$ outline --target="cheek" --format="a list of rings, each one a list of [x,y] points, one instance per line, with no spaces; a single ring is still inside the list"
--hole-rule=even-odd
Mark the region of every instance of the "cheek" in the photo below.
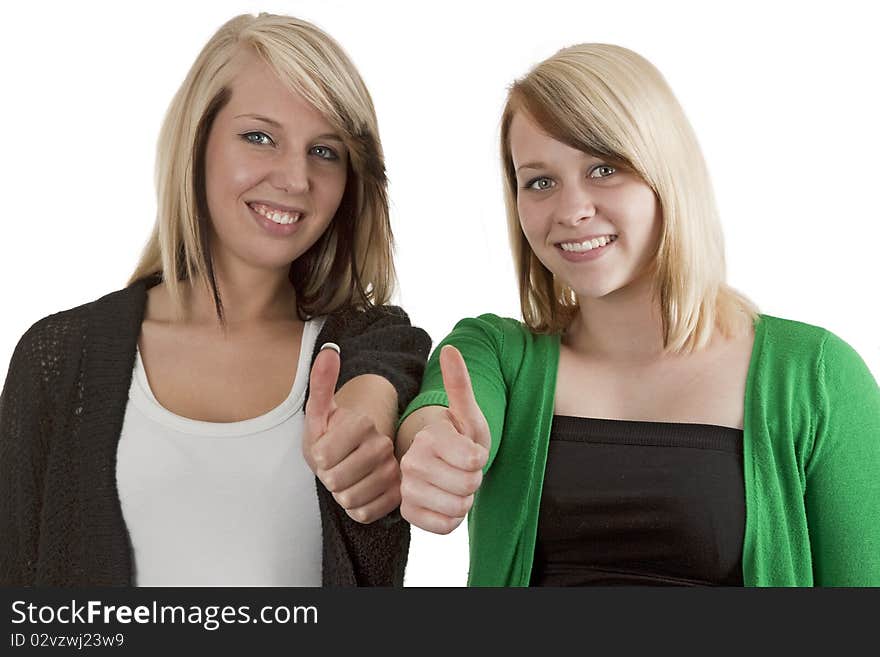
[[[517,202],[517,209],[520,225],[527,239],[534,249],[536,245],[544,243],[541,235],[544,223],[540,213],[536,209],[533,204],[519,196]]]
[[[347,169],[340,167],[338,169],[326,171],[314,178],[316,183],[313,187],[313,195],[317,202],[319,212],[326,214],[328,220],[335,214],[341,202],[345,190],[347,179]]]
[[[210,204],[215,204],[229,198],[235,199],[242,193],[254,187],[263,177],[262,168],[258,160],[241,153],[240,149],[234,144],[214,144],[209,141],[206,153],[206,192]]]
[[[633,238],[638,237],[639,240],[647,240],[659,230],[660,219],[659,206],[656,197],[651,189],[643,184],[629,190],[623,197],[619,198],[615,209],[608,214],[613,214],[616,223]],[[609,208],[613,207],[609,203]]]
[[[650,246],[654,246],[660,236],[662,221],[658,202],[653,192],[651,192],[641,199],[639,211],[639,215],[645,228],[644,234]]]

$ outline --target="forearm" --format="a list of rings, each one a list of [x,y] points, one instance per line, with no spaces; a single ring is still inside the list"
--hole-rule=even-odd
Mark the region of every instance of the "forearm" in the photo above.
[[[388,380],[381,376],[373,374],[364,374],[355,377],[348,381],[337,391],[334,397],[337,406],[364,414],[372,420],[377,430],[393,439],[395,426],[397,421],[397,412],[398,401],[396,389]]]
[[[440,420],[448,420],[448,409],[444,406],[427,406],[417,410],[408,416],[399,429],[395,438],[394,428],[397,422],[397,394],[393,385],[381,376],[369,374],[356,376],[341,387],[334,397],[338,407],[357,411],[366,415],[372,419],[377,429],[394,440],[396,458],[400,459],[407,451],[417,433],[426,426]]]
[[[401,425],[398,430],[395,442],[395,453],[399,461],[410,447],[416,434],[428,425],[443,420],[448,420],[449,416],[447,407],[436,405],[426,406],[415,411],[408,416]]]

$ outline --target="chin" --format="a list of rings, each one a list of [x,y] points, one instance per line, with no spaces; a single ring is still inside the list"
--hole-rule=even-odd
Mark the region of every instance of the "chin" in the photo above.
[[[254,269],[277,271],[280,270],[287,270],[291,265],[302,253],[297,252],[295,253],[276,253],[272,254],[262,253],[243,255],[239,258],[250,267]]]
[[[621,288],[615,285],[606,285],[602,286],[596,285],[592,286],[582,286],[577,288],[573,288],[578,299],[583,299],[598,300],[607,298],[611,296]]]

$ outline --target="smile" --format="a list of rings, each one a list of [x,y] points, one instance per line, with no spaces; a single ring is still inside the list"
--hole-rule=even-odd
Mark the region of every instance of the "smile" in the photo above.
[[[299,221],[303,216],[303,212],[283,210],[260,203],[248,203],[249,207],[262,216],[272,221],[277,224],[284,225],[295,223]]]
[[[617,235],[606,235],[588,240],[577,242],[564,242],[556,244],[564,251],[571,252],[584,252],[599,248],[611,243],[617,239]]]

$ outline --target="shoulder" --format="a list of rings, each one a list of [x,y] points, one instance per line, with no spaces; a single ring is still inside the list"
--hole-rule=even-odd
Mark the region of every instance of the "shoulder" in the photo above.
[[[849,343],[833,332],[822,327],[802,322],[760,314],[757,325],[763,336],[762,348],[778,365],[788,368],[802,368],[823,378],[830,370],[863,374],[868,371],[863,359]]]
[[[144,291],[143,286],[135,285],[112,292],[92,301],[51,314],[36,321],[25,332],[20,339],[14,351],[13,360],[18,365],[31,360],[37,367],[45,367],[49,364],[65,358],[72,353],[79,350],[89,334],[89,330],[96,320],[111,324],[124,321],[129,316],[136,313],[138,306],[142,308]]]
[[[540,334],[534,332],[520,320],[508,317],[504,317],[491,313],[485,313],[475,317],[462,319],[456,324],[456,328],[464,326],[477,327],[496,334],[508,345],[526,350],[552,343],[558,340],[558,336],[549,334]]]
[[[558,343],[558,336],[534,333],[520,320],[488,313],[472,317],[463,318],[457,322],[449,335],[444,339],[443,344],[452,344],[461,350],[463,348],[470,352],[488,349],[494,352],[500,361],[517,369],[521,366],[525,366],[535,359],[543,360]]]
[[[52,343],[63,342],[63,337],[71,335],[81,335],[85,333],[94,315],[110,315],[129,308],[136,308],[140,301],[141,305],[146,290],[137,284],[114,291],[92,301],[48,315],[35,322],[24,334],[20,342],[31,343]]]
[[[801,351],[812,351],[820,349],[822,343],[830,333],[824,328],[799,321],[762,314],[758,317],[756,325],[763,331],[764,339],[774,345]]]
[[[831,334],[824,328],[803,322],[761,314],[756,321],[756,339],[762,365],[777,370],[784,370],[789,372],[802,370],[808,376],[814,375],[818,368],[825,342]]]
[[[83,334],[87,327],[90,308],[94,301],[73,308],[57,312],[42,318],[35,322],[24,334],[19,342],[19,346],[26,346],[32,349],[40,349],[66,342],[67,337]]]
[[[529,332],[526,326],[521,322],[512,318],[499,316],[493,313],[485,313],[474,317],[466,317],[459,320],[455,325],[453,331],[461,329],[475,329],[500,334],[513,336],[521,334],[524,338]]]
[[[847,353],[855,353],[852,347],[843,339],[831,331],[822,327],[794,320],[781,318],[763,314],[758,317],[757,325],[762,332],[764,343],[775,349],[783,350],[791,357],[811,360],[817,362],[827,356],[833,357]]]

